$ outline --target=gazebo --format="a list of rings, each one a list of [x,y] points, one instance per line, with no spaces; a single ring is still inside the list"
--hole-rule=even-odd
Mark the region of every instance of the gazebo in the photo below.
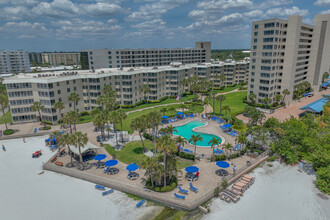
[[[81,149],[81,153],[82,155],[83,161],[86,161],[94,158],[96,154],[96,150],[100,148],[98,147],[93,144],[89,142],[87,142],[87,144],[83,147],[79,148]],[[70,145],[69,148],[72,155],[78,160],[80,155],[78,147],[73,146],[75,145]]]

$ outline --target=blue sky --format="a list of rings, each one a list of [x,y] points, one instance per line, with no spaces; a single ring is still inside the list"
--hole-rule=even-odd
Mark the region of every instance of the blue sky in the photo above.
[[[33,0],[0,0],[0,49],[23,49],[29,51],[75,51],[83,49],[116,48],[159,48],[194,47],[195,41],[212,41],[212,49],[241,48],[250,48],[250,40],[251,24],[253,20],[259,20],[269,18],[286,18],[290,15],[297,14],[303,16],[304,23],[313,24],[314,15],[322,13],[330,15],[330,0],[45,0],[41,1]]]

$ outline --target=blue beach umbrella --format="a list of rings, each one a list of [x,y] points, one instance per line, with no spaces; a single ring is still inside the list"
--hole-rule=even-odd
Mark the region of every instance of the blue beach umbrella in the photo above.
[[[130,171],[134,171],[138,169],[138,165],[133,163],[133,164],[128,165],[126,168],[126,170]]]
[[[198,172],[199,168],[195,166],[188,166],[190,167],[186,167],[185,170],[185,171],[189,173],[193,173]]]
[[[162,116],[162,119],[166,119],[170,117],[167,116]]]
[[[49,139],[51,138],[48,138],[44,140],[47,142],[52,141]]]
[[[217,161],[216,164],[218,166],[221,168],[227,168],[231,165],[225,161]]]
[[[177,112],[177,115],[181,115],[185,113],[182,112]]]
[[[52,141],[55,142],[56,140],[54,137]]]
[[[105,164],[106,166],[111,167],[109,166],[114,166],[118,164],[118,160],[108,160],[110,161],[106,161]]]
[[[95,160],[100,161],[106,158],[107,156],[104,154],[99,154],[95,156],[94,159]]]

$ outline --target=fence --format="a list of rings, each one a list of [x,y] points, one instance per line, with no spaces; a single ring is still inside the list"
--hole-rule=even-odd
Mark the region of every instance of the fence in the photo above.
[[[97,184],[116,189],[117,190],[135,195],[146,199],[172,208],[185,210],[192,211],[205,202],[214,197],[214,191],[217,187],[222,188],[221,185],[222,181],[217,183],[216,187],[208,191],[203,193],[199,198],[193,201],[185,202],[169,197],[157,192],[150,190],[146,188],[140,187],[110,179],[105,178],[91,174],[63,167],[58,166],[52,163],[48,162],[43,165],[43,169],[59,173],[87,181]],[[248,172],[253,169],[259,164],[263,162],[267,157],[268,151],[265,152],[255,159],[251,161],[251,163],[237,170],[237,175],[231,177],[227,176],[225,179],[230,184],[237,180],[240,176]]]

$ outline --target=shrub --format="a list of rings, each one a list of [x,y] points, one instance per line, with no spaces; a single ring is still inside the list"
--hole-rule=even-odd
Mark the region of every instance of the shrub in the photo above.
[[[228,183],[227,180],[224,180],[221,184],[223,189],[224,189],[228,187]]]
[[[157,187],[152,188],[151,179],[149,178],[146,182],[146,187],[154,191],[159,192],[168,192],[174,190],[177,186],[177,179],[174,177],[172,182],[169,185],[161,187],[155,186]]]
[[[182,158],[190,160],[194,160],[194,155],[183,152],[180,152],[176,155]]]
[[[39,129],[43,130],[50,130],[51,128],[51,126],[46,126]]]
[[[52,122],[48,121],[42,121],[43,123],[48,125],[52,125]]]
[[[191,95],[193,93],[189,92],[184,92],[182,96],[184,97],[188,95]]]
[[[149,101],[149,103],[160,103],[162,101],[158,100],[153,100]]]
[[[212,161],[221,161],[226,160],[226,155],[215,155],[212,159]]]
[[[214,196],[218,197],[217,196],[219,195],[220,189],[221,188],[217,187],[214,189]]]
[[[267,160],[268,162],[272,162],[276,160],[277,158],[275,155],[273,156],[268,158]]]
[[[4,130],[3,134],[6,135],[10,135],[14,133],[14,130],[10,129],[6,129],[8,130]]]
[[[86,111],[82,111],[80,114],[80,116],[85,116],[90,114]]]
[[[153,136],[148,134],[149,133],[143,133],[143,137],[146,139],[151,140],[149,141],[153,141]]]

